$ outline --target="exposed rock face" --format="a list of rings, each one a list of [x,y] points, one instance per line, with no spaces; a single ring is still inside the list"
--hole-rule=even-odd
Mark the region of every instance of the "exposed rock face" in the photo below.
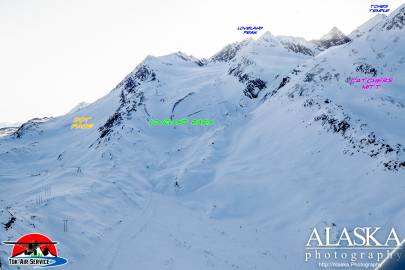
[[[395,11],[389,16],[387,21],[383,24],[381,28],[385,30],[395,30],[402,29],[405,25],[405,4],[402,5],[402,6]]]
[[[249,42],[250,41],[246,40],[245,41],[233,43],[226,46],[219,52],[212,57],[211,58],[210,60],[214,62],[228,62],[235,58],[235,57],[240,49],[248,44]]]
[[[322,39],[312,41],[323,49],[327,49],[333,46],[337,46],[340,45],[347,43],[351,41],[352,40],[337,28],[333,27],[330,32],[325,35],[321,38]]]

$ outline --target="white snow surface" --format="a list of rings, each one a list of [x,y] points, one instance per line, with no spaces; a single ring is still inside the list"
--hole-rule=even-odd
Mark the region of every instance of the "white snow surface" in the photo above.
[[[78,104],[69,111],[68,113],[74,113],[79,111],[91,103],[85,102],[81,102]]]
[[[376,27],[382,22],[386,19],[387,16],[381,13],[376,15],[350,33],[348,37],[352,39],[357,38],[370,31],[375,27]]]
[[[0,128],[11,127],[16,127],[21,125],[23,123],[17,123],[19,122],[14,123],[4,122],[0,122]]]
[[[376,27],[345,44],[311,55],[292,51],[301,45],[315,51],[315,45],[300,38],[276,37],[267,32],[261,38],[244,43],[229,61],[202,61],[180,52],[160,57],[149,56],[106,96],[80,109],[60,117],[28,121],[15,133],[0,138],[0,222],[6,224],[13,215],[16,219],[10,228],[0,227],[0,239],[12,241],[27,233],[40,232],[58,242],[59,255],[70,260],[65,269],[90,269],[105,270],[140,269],[147,270],[174,269],[178,270],[219,269],[296,270],[317,269],[317,265],[304,262],[304,248],[313,227],[334,225],[341,227],[373,226],[405,228],[405,206],[403,202],[405,172],[405,30],[397,16],[405,7],[401,6],[398,11],[382,19],[382,24],[394,20],[396,27],[389,30]],[[148,119],[213,119],[216,124],[209,126],[150,126]],[[363,90],[360,84],[349,84],[352,77],[393,77],[393,82],[377,89]],[[91,117],[92,129],[71,129],[74,117]],[[8,246],[0,245],[0,260],[4,269],[14,269],[6,263],[11,250]],[[68,231],[64,233],[63,224],[67,218]],[[266,86],[259,90],[260,81]],[[253,98],[246,89],[258,96]]]

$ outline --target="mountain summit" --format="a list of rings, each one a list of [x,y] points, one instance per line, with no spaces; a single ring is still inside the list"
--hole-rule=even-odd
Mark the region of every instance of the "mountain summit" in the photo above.
[[[405,26],[405,3],[404,3],[390,14],[387,19],[384,23],[381,28],[385,30],[400,30],[404,28]]]
[[[323,36],[318,40],[314,40],[313,42],[317,44],[323,49],[327,49],[333,46],[336,46],[341,45],[347,43],[351,41],[352,40],[336,27],[333,27],[328,33]]]

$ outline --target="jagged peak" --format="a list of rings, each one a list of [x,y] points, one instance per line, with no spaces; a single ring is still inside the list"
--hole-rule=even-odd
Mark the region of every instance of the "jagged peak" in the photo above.
[[[196,59],[195,57],[191,55],[187,55],[186,53],[179,51],[173,54],[174,55],[175,55],[182,58],[191,59],[193,60]]]
[[[259,39],[264,38],[274,38],[273,34],[269,31],[265,31],[260,37]]]
[[[246,39],[240,42],[238,42],[232,43],[227,45],[209,59],[210,61],[215,62],[228,62],[234,58],[239,50],[243,47],[250,43],[253,40],[250,38],[251,39]]]
[[[149,56],[140,64],[152,65],[155,63],[162,63],[162,61],[168,63],[173,63],[179,60],[188,62],[190,61],[195,63],[200,66],[204,65],[205,63],[205,59],[199,59],[193,56],[194,55],[189,55],[183,52],[179,51],[178,52],[172,53],[169,54],[156,57],[154,56]]]
[[[195,63],[196,63],[201,66],[204,65],[204,60],[202,60],[198,58],[193,56],[194,55],[189,55],[183,52],[179,51],[178,52],[173,55],[175,55],[185,61],[191,61]]]
[[[386,19],[385,23],[382,25],[381,30],[401,29],[404,28],[405,24],[405,3],[401,5],[390,14]]]
[[[320,50],[324,50],[334,46],[342,45],[351,41],[352,40],[336,27],[333,27],[327,34],[323,36],[318,40],[314,40],[310,41],[318,45]]]
[[[328,33],[323,36],[322,36],[320,40],[327,40],[339,38],[343,38],[347,36],[341,31],[341,30],[336,27],[333,27]]]
[[[20,126],[13,134],[16,138],[21,138],[27,131],[28,130],[36,129],[38,126],[38,125],[53,119],[53,117],[44,117],[40,118],[33,118],[29,120]]]

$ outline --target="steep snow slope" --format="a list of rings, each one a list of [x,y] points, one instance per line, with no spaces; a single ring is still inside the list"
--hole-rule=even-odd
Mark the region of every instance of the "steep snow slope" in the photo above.
[[[385,20],[387,16],[383,14],[377,14],[377,15],[370,19],[366,22],[360,26],[350,33],[348,37],[351,39],[357,38],[361,36],[366,33],[370,32],[372,29]]]
[[[301,73],[290,84],[301,83],[289,88],[289,97],[300,96],[307,97],[305,106],[312,107],[318,111],[317,121],[321,122],[326,127],[333,128],[337,125],[342,124],[342,130],[338,130],[345,139],[349,140],[352,148],[349,152],[363,152],[375,157],[385,159],[384,164],[387,168],[396,170],[398,166],[404,167],[403,158],[405,130],[397,126],[405,120],[403,114],[405,98],[402,88],[405,83],[403,75],[405,59],[404,42],[400,37],[404,34],[402,29],[387,30],[381,27],[375,29],[368,35],[364,35],[350,43],[341,47],[332,48],[327,52],[315,58],[313,65]],[[352,78],[371,78],[392,77],[392,83],[383,83],[382,87],[375,89],[363,90],[360,84],[350,83]],[[397,16],[402,16],[404,8],[390,14],[384,24],[397,20]]]
[[[80,110],[90,104],[90,103],[85,102],[81,102],[78,104],[67,113],[74,113]]]
[[[405,210],[400,197],[404,189],[404,91],[403,74],[405,70],[403,15],[405,9],[403,5],[367,34],[339,46],[321,52],[315,44],[298,38],[274,36],[267,32],[256,41],[250,40],[228,46],[208,61],[198,60],[181,52],[161,57],[148,57],[108,95],[76,112],[52,119],[35,119],[21,126],[15,134],[0,138],[0,183],[2,187],[0,202],[0,222],[10,226],[0,229],[0,239],[14,240],[22,234],[34,231],[44,233],[59,242],[59,253],[70,261],[66,269],[210,269],[315,269],[316,265],[304,264],[303,248],[313,227],[333,224],[340,226],[374,225],[403,227]],[[213,126],[149,126],[148,119],[182,119],[215,119]],[[378,89],[365,91],[359,85],[349,84],[352,77],[393,77],[393,82]],[[91,117],[92,129],[70,129],[74,117]],[[5,263],[10,248],[0,245],[0,257],[3,269],[11,269]],[[68,232],[63,232],[63,219],[68,219]]]

